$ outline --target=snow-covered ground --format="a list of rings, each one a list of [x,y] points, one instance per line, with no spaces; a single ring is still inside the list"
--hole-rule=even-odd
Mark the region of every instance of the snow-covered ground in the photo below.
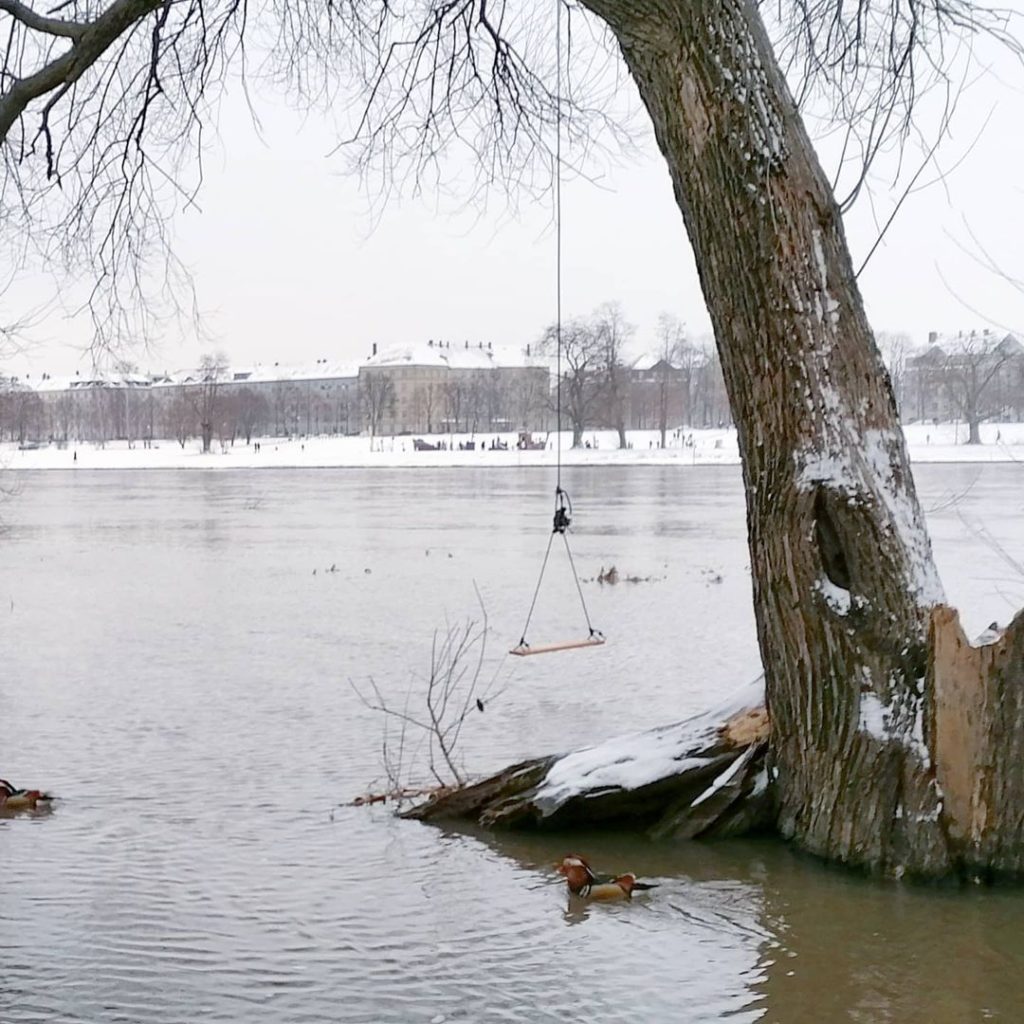
[[[445,444],[445,450],[415,451],[412,437],[377,438],[372,443],[368,437],[324,437],[260,439],[258,448],[240,441],[224,447],[215,441],[213,452],[203,455],[199,442],[191,439],[183,448],[175,441],[160,440],[147,450],[142,443],[109,442],[103,447],[90,443],[46,446],[26,451],[11,443],[0,445],[0,467],[17,470],[60,469],[129,469],[133,468],[200,469],[308,467],[358,467],[549,466],[556,461],[555,434],[547,435],[548,446],[545,450],[516,451],[514,435],[457,435],[422,435],[425,441]],[[572,466],[599,464],[700,465],[739,464],[736,433],[732,428],[687,431],[670,439],[668,448],[659,449],[657,431],[629,431],[630,449],[617,449],[615,432],[608,431],[587,432],[589,448],[571,449],[571,434],[562,433],[562,464]],[[964,444],[968,432],[963,424],[913,424],[905,428],[913,462],[1024,462],[1024,423],[982,425],[982,446]],[[495,439],[508,444],[507,450],[493,450],[490,446]],[[459,449],[472,440],[475,450]]]

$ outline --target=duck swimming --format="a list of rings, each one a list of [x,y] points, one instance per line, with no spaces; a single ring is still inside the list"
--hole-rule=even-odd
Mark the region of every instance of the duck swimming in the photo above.
[[[4,779],[0,779],[0,813],[12,813],[27,810],[35,810],[40,803],[49,804],[53,799],[52,795],[36,789],[31,790],[19,789]]]
[[[555,869],[566,878],[567,886],[571,895],[587,899],[603,901],[631,899],[634,891],[655,889],[655,884],[637,881],[635,874],[628,873],[615,877],[598,877],[584,858],[575,854],[565,856]]]

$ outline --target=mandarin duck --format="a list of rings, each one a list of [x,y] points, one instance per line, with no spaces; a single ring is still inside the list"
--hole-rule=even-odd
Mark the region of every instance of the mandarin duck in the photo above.
[[[634,891],[648,890],[656,887],[653,883],[637,882],[635,874],[629,873],[614,877],[597,877],[585,859],[577,855],[567,855],[556,867],[557,872],[565,876],[568,889],[571,895],[588,899],[605,901],[610,900],[631,899]]]
[[[14,812],[37,809],[39,803],[49,804],[53,797],[49,794],[36,789],[30,790],[18,789],[4,779],[0,779],[0,813],[7,812]]]

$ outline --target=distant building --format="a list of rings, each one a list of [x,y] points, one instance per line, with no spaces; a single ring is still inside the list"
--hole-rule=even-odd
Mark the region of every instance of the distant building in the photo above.
[[[670,431],[680,427],[708,427],[729,425],[733,423],[717,354],[712,353],[691,352],[685,364],[654,355],[641,356],[630,365],[626,424],[629,429],[659,430],[663,423]]]
[[[459,433],[545,430],[550,422],[550,373],[547,361],[530,354],[530,349],[495,348],[491,344],[429,340],[425,343],[375,351],[359,369],[360,405],[364,428],[378,434]]]
[[[626,424],[628,429],[660,429],[663,423],[674,429],[686,421],[689,404],[689,371],[664,358],[645,355],[634,361],[629,370],[628,398]]]
[[[976,407],[981,419],[1020,420],[1024,417],[1024,346],[1013,333],[1003,335],[987,330],[945,335],[930,332],[927,348],[907,357],[901,414],[905,422],[935,421],[946,422],[965,418],[965,406]]]
[[[0,378],[0,438],[20,442],[84,442],[178,440],[180,444],[199,433],[199,409],[204,388],[215,387],[213,434],[223,444],[263,436],[355,435],[368,430],[366,399],[374,396],[374,379],[388,385],[376,424],[378,433],[487,432],[546,429],[549,419],[549,372],[546,362],[525,351],[431,341],[379,354],[375,351],[362,365],[319,359],[299,366],[279,364],[216,368],[212,382],[209,370],[189,369],[166,374],[108,373],[54,377],[48,375]]]

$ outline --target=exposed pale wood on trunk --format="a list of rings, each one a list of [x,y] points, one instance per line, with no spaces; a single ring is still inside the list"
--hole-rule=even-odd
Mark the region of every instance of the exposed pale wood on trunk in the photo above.
[[[1024,640],[1024,613],[1019,614],[996,641],[976,647],[967,640],[955,609],[940,607],[933,611],[931,621],[932,662],[930,676],[934,697],[932,726],[936,776],[943,795],[943,816],[964,868],[972,874],[1024,874]]]

